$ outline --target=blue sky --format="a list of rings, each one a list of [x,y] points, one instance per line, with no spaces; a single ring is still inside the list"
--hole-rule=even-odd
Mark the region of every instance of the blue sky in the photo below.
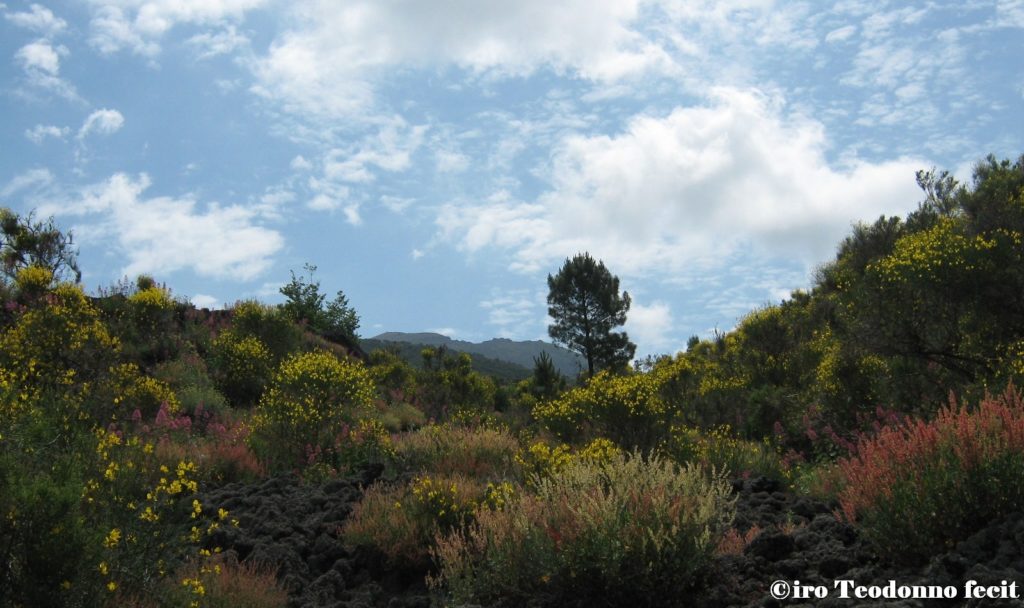
[[[384,331],[438,331],[462,339],[546,337],[546,277],[579,250],[604,260],[634,299],[627,328],[642,355],[680,350],[690,335],[730,329],[744,313],[809,285],[814,268],[829,259],[852,222],[908,212],[920,201],[914,171],[935,166],[968,179],[972,163],[988,154],[1016,158],[1024,148],[1024,1],[1008,0],[911,3],[861,0],[820,2],[641,0],[355,0],[93,0],[29,3],[1,0],[0,22],[0,203],[24,213],[34,209],[75,233],[88,290],[146,272],[200,305],[225,305],[246,297],[280,302],[277,289],[308,262],[327,292],[344,291],[361,316],[364,337]]]

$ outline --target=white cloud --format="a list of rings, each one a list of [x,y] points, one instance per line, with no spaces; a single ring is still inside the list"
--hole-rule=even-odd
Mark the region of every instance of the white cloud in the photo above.
[[[441,173],[460,173],[464,171],[469,167],[470,161],[469,157],[464,154],[447,150],[439,150],[434,153],[435,157],[435,163],[437,171]]]
[[[578,251],[589,251],[624,274],[669,274],[694,265],[719,269],[724,258],[742,246],[751,245],[764,254],[803,261],[808,267],[825,259],[853,221],[911,210],[917,202],[914,172],[928,162],[904,159],[873,164],[855,161],[833,168],[824,158],[828,143],[821,123],[799,115],[786,116],[781,101],[750,90],[716,89],[706,106],[677,108],[666,116],[635,116],[624,132],[614,136],[569,136],[555,149],[550,175],[551,189],[532,202],[520,202],[503,192],[482,203],[448,204],[439,213],[440,236],[468,252],[502,248],[511,254],[510,268],[531,273]]]
[[[45,40],[37,40],[22,47],[18,50],[15,56],[27,72],[39,71],[50,76],[57,76],[59,72],[61,55],[67,54],[67,49],[62,46],[55,47]]]
[[[278,232],[255,224],[256,212],[239,205],[222,206],[212,202],[201,211],[194,196],[145,198],[143,194],[150,186],[150,179],[144,173],[135,178],[124,174],[117,174],[105,181],[85,188],[72,202],[42,208],[45,213],[82,216],[99,220],[98,231],[106,244],[115,246],[127,262],[122,272],[129,276],[145,273],[161,275],[189,269],[199,275],[220,279],[248,280],[257,276],[269,267],[272,257],[284,246],[284,240]]]
[[[59,76],[61,58],[69,54],[68,49],[62,45],[55,46],[45,39],[39,39],[23,46],[16,52],[15,58],[22,67],[25,73],[27,83],[33,87],[48,90],[67,99],[74,100],[80,99],[74,87]]]
[[[77,136],[80,140],[91,134],[108,135],[112,134],[120,130],[124,124],[124,118],[122,114],[116,110],[104,109],[95,111],[89,115],[81,127]]]
[[[266,0],[91,0],[93,14],[90,24],[90,43],[103,53],[110,54],[127,48],[136,54],[153,57],[161,52],[159,42],[163,35],[178,24],[189,24],[203,26],[219,26],[243,18],[246,12],[265,5]],[[218,42],[222,44],[229,39],[222,39]]]
[[[0,197],[6,198],[20,191],[29,189],[36,190],[46,187],[53,183],[54,177],[52,173],[46,168],[38,168],[29,170],[12,178],[0,191]]]
[[[32,4],[28,12],[5,13],[5,18],[9,21],[20,27],[34,31],[44,36],[51,37],[61,33],[67,26],[67,22],[58,17],[49,9],[38,4]]]
[[[52,125],[45,125],[39,124],[34,127],[25,131],[25,137],[36,144],[41,144],[46,138],[51,137],[58,139],[62,139],[66,137],[70,131],[68,127],[59,127]]]
[[[853,25],[848,25],[830,31],[825,37],[825,42],[832,43],[842,42],[851,38],[857,32],[857,27]]]
[[[397,118],[381,127],[375,135],[365,138],[363,142],[352,149],[335,149],[329,152],[323,162],[325,179],[335,182],[362,183],[374,181],[374,169],[392,172],[402,171],[410,167],[412,154],[421,146],[427,126],[409,126],[403,119]]]
[[[249,44],[249,39],[244,35],[238,33],[234,25],[229,25],[223,30],[215,33],[205,32],[191,37],[186,43],[195,48],[200,59],[205,59],[230,53]]]
[[[564,2],[521,0],[514,2],[470,2],[451,0],[428,3],[397,0],[359,0],[341,5],[329,0],[293,4],[293,27],[275,40],[267,53],[252,66],[259,82],[254,91],[281,102],[290,110],[330,116],[348,115],[365,111],[374,99],[375,78],[383,67],[453,65],[479,75],[522,76],[544,68],[596,81],[611,81],[651,70],[666,71],[673,69],[671,60],[663,50],[632,28],[640,13],[640,0],[571,0]]]
[[[298,155],[294,157],[290,164],[291,168],[296,171],[308,171],[312,168],[312,164],[306,159],[302,155]]]
[[[634,343],[647,352],[637,354],[641,357],[647,354],[663,353],[666,349],[675,348],[682,348],[676,341],[673,335],[674,322],[670,306],[662,301],[656,300],[647,305],[640,304],[634,300],[627,315],[627,322],[624,328]]]
[[[204,294],[197,294],[190,299],[190,301],[196,308],[202,308],[213,309],[222,308],[220,302],[216,297]]]
[[[487,300],[481,301],[480,306],[487,311],[489,323],[498,327],[500,337],[518,338],[536,333],[536,328],[541,324],[545,317],[543,296],[528,290],[495,290]]]

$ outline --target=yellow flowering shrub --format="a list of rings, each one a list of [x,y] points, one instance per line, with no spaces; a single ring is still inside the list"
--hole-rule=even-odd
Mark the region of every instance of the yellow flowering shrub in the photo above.
[[[130,418],[137,409],[143,419],[151,419],[163,406],[166,414],[174,414],[181,410],[178,398],[167,384],[151,377],[143,375],[135,363],[126,363],[109,368],[108,376],[99,383],[97,394],[97,401],[103,401],[109,406],[110,418],[123,420]]]
[[[375,391],[371,378],[362,364],[351,360],[341,360],[325,350],[291,356],[283,362],[267,390],[261,398],[253,416],[251,441],[255,451],[267,464],[271,471],[304,466],[317,450],[328,454],[336,452],[336,441],[361,418],[370,413]]]
[[[638,373],[618,375],[603,370],[595,375],[586,386],[572,389],[555,400],[539,402],[533,409],[533,416],[548,430],[564,441],[572,441],[591,436],[606,437],[626,448],[640,447],[646,449],[656,444],[673,413],[666,405],[650,375]]]
[[[552,447],[543,441],[536,441],[516,455],[516,460],[520,467],[524,480],[527,484],[534,485],[540,480],[556,474],[572,464],[582,461],[597,463],[606,463],[618,457],[623,451],[615,444],[606,438],[597,438],[577,449],[565,444],[560,444]]]
[[[250,335],[241,335],[232,329],[222,332],[212,343],[212,357],[215,385],[229,400],[234,406],[249,407],[254,405],[262,394],[271,377],[273,362],[271,353],[259,339]]]

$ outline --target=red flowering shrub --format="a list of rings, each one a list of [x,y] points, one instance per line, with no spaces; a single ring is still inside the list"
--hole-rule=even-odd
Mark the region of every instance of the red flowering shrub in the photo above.
[[[1024,502],[1024,400],[1012,385],[1002,396],[986,398],[974,411],[951,402],[930,422],[908,419],[903,425],[884,427],[874,438],[861,441],[856,456],[839,462],[846,484],[840,495],[840,504],[847,519],[859,523],[881,553],[895,561],[909,563],[921,562],[975,532],[991,521],[1016,509]]]

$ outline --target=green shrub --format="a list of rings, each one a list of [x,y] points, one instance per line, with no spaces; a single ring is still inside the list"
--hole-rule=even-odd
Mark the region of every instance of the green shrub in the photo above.
[[[438,539],[435,554],[441,574],[430,582],[436,587],[445,586],[455,602],[490,604],[503,601],[509,605],[648,605],[693,587],[734,515],[734,500],[730,496],[730,484],[719,474],[710,474],[693,465],[680,468],[665,459],[621,455],[604,464],[581,460],[536,483],[537,492],[512,498],[504,509],[480,509],[475,522],[463,530],[458,529]]]
[[[682,426],[673,426],[669,437],[662,446],[662,451],[678,463],[690,462],[702,465],[706,468],[725,472],[733,477],[763,476],[786,482],[789,478],[789,473],[777,451],[765,441],[757,442],[737,438],[727,424],[703,433],[693,428]]]
[[[857,456],[840,462],[845,483],[839,500],[845,516],[860,525],[866,535],[883,555],[899,562],[920,563],[952,546],[989,523],[1018,509],[1024,502],[1024,403],[1019,392],[1012,387],[1001,397],[984,399],[975,411],[951,404],[941,410],[934,421],[909,421],[904,425],[883,428],[874,438],[860,442]]]
[[[273,366],[273,357],[265,345],[256,337],[241,334],[232,330],[228,330],[221,333],[213,342],[212,361],[216,386],[235,407],[250,407],[258,401],[271,377]]]
[[[252,337],[258,339],[268,350],[275,364],[299,349],[302,342],[302,331],[281,309],[268,306],[253,300],[247,300],[236,304],[232,309],[232,330],[240,337]]]
[[[506,431],[482,427],[473,428],[447,425],[431,425],[416,431],[397,436],[394,441],[394,457],[391,468],[395,472],[421,472],[441,474],[462,473],[476,478],[492,480],[515,476],[518,469],[516,458],[519,448],[518,440]]]
[[[371,378],[361,363],[339,359],[324,350],[292,356],[284,361],[259,402],[252,420],[251,445],[272,474],[283,469],[302,468],[313,460],[330,459],[338,454],[338,440],[355,426],[359,419],[369,414],[375,391]]]

